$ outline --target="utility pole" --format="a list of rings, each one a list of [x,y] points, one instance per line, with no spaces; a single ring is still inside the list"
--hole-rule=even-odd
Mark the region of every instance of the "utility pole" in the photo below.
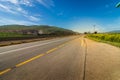
[[[97,25],[93,25],[93,32],[95,32],[96,26]]]
[[[94,32],[92,33],[97,34],[96,27],[96,25],[94,25],[93,24]]]

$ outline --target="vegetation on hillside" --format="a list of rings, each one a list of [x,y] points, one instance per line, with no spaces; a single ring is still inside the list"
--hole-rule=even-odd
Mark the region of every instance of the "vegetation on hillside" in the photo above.
[[[14,33],[4,32],[0,32],[0,38],[11,37],[28,37],[33,35],[25,35]]]
[[[5,26],[0,26],[0,41],[11,40],[16,40],[25,39],[38,38],[49,37],[64,36],[73,35],[77,33],[75,32],[74,32],[71,30],[60,28],[54,26],[42,25],[34,25],[30,26],[20,25],[3,25]]]
[[[112,30],[114,31],[110,31],[109,33],[120,33],[120,30]]]
[[[65,34],[65,32],[69,33],[67,32],[71,33],[75,33],[71,30],[66,29],[53,26],[43,25],[34,25],[30,26],[20,25],[3,25],[5,26],[0,26],[0,30],[7,30],[5,31],[10,30],[41,30],[45,33],[43,34],[49,34],[59,31],[60,32],[64,32]]]

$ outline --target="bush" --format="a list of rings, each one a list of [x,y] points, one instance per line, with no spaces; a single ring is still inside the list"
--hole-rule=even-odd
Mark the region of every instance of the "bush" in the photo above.
[[[116,42],[120,43],[120,34],[89,34],[88,37],[94,38],[100,40],[108,41],[112,42]]]

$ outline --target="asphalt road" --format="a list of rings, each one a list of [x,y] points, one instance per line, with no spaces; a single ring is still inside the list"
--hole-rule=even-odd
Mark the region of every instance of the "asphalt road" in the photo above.
[[[41,41],[23,44],[13,45],[12,46],[0,47],[0,80],[119,80],[120,78],[120,49],[107,44],[103,43],[96,42],[88,39],[83,38],[83,36],[71,36],[73,37],[56,38],[56,39]]]

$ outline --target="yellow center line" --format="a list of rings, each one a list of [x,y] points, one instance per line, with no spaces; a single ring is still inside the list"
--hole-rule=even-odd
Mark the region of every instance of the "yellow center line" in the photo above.
[[[63,47],[64,45],[70,42],[69,40],[68,42],[66,42],[62,44],[57,47],[50,50],[45,53],[41,54],[27,60],[16,65],[15,64],[15,68],[19,67],[28,63],[39,58],[43,56],[47,53],[48,54],[52,52],[53,52],[59,48]],[[9,69],[6,69],[0,72],[0,75],[2,75],[12,70],[12,68],[7,68]]]
[[[10,71],[12,69],[10,68],[7,69],[0,72],[0,75],[2,75]]]
[[[30,59],[20,63],[14,66],[18,67],[23,66],[21,65],[27,64],[27,63],[39,58],[45,55],[46,54],[41,54],[39,55],[34,57]]]
[[[84,40],[82,38],[81,42],[81,46],[84,47],[85,43],[84,45]]]
[[[57,46],[60,48],[64,46],[66,44],[62,44],[62,45]]]
[[[55,48],[54,48],[46,52],[48,54],[58,49],[57,47]]]

